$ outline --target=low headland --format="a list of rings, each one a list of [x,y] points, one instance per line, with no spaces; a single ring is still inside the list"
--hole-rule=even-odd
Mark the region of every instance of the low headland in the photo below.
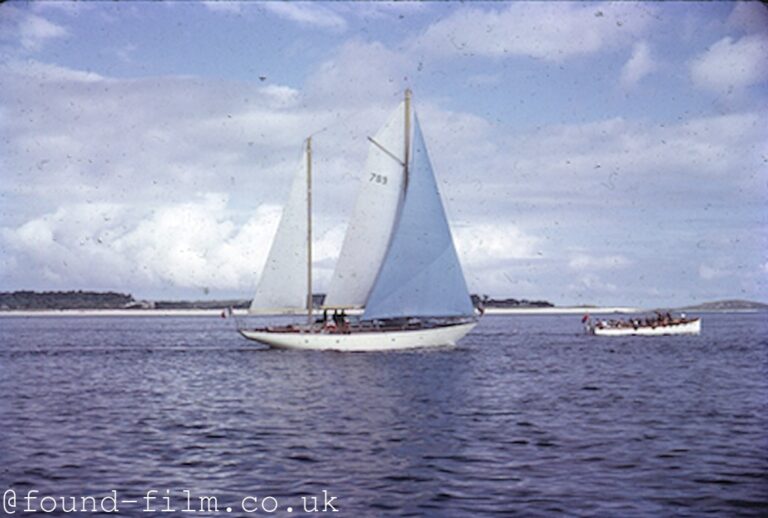
[[[138,300],[129,294],[113,292],[78,291],[48,291],[44,292],[28,291],[0,292],[0,316],[42,316],[59,315],[148,316],[220,315],[225,308],[232,308],[236,314],[246,314],[250,301],[245,299],[207,300]],[[598,306],[590,305],[568,306],[557,306],[546,300],[533,300],[509,298],[496,299],[486,296],[472,295],[473,303],[477,306],[482,305],[486,314],[582,314],[587,312],[597,314],[622,313],[630,314],[645,311],[653,311],[654,308],[639,308],[623,306]],[[716,312],[767,311],[768,303],[740,300],[722,300],[678,308],[657,308],[675,311]],[[318,312],[321,308],[325,294],[315,294],[313,300]]]

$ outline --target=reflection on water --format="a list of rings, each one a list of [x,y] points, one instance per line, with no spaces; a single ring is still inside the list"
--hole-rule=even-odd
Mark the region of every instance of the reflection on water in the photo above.
[[[581,336],[578,316],[489,316],[456,348],[437,351],[353,354],[261,350],[238,336],[225,320],[210,318],[1,318],[0,329],[0,491],[12,487],[21,495],[34,488],[42,495],[103,495],[114,489],[124,498],[142,498],[149,489],[217,496],[220,508],[238,505],[245,495],[274,496],[280,503],[278,515],[300,504],[300,496],[335,495],[342,515],[438,516],[575,514],[580,515],[766,515],[768,509],[768,339],[765,315],[705,315],[701,337],[606,338]],[[144,516],[139,504],[121,514]]]

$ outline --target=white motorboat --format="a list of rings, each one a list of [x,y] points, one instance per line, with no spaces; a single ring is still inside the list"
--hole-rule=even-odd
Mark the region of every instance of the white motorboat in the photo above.
[[[701,331],[701,318],[695,318],[693,319],[679,319],[664,323],[654,323],[648,324],[640,322],[619,322],[613,323],[602,321],[592,322],[588,322],[586,326],[587,332],[598,336],[653,336],[676,335],[698,335]]]

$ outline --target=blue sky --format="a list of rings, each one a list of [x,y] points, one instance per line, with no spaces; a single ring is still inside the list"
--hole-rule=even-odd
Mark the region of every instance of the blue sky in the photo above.
[[[149,298],[201,298],[248,297],[256,285],[304,139],[315,132],[315,291],[323,291],[333,269],[366,154],[366,136],[374,133],[407,87],[411,87],[471,292],[548,300],[560,304],[621,304],[656,307],[727,298],[767,300],[768,91],[768,10],[758,2],[610,3],[403,3],[10,2],[0,5],[0,289],[111,289]]]

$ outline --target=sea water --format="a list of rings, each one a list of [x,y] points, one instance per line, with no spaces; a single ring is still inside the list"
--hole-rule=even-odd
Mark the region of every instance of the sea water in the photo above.
[[[459,347],[442,350],[383,353],[290,352],[261,349],[237,335],[230,320],[207,317],[0,317],[0,483],[6,514],[11,496],[19,517],[24,506],[62,516],[63,509],[77,504],[79,516],[109,515],[115,504],[121,516],[192,516],[161,511],[195,510],[194,516],[297,515],[310,511],[334,516],[542,516],[559,515],[610,516],[765,516],[768,512],[768,320],[764,314],[705,314],[700,337],[610,338],[583,336],[578,316],[487,316]]]

